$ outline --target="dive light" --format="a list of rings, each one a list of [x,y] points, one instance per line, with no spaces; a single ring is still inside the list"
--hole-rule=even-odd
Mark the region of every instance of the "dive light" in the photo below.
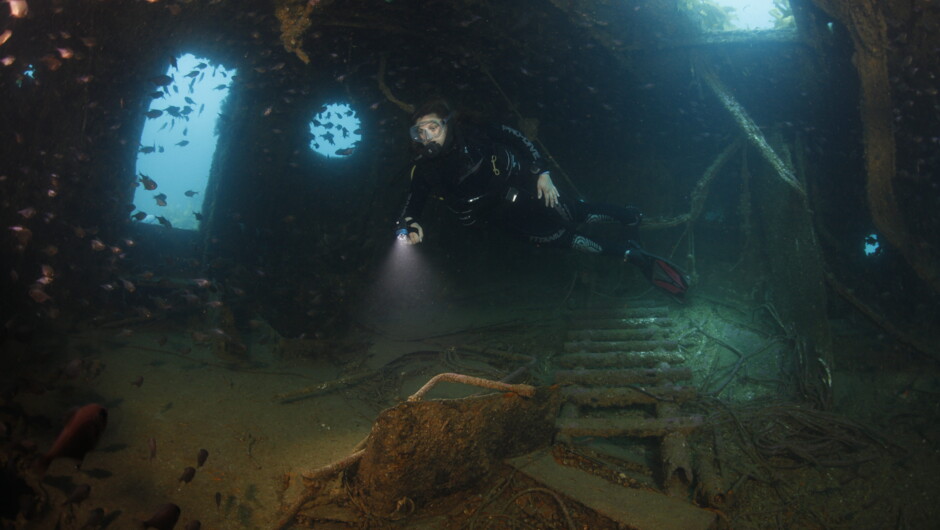
[[[395,231],[397,241],[404,242],[408,240],[408,234],[413,233],[418,233],[417,228],[410,226],[401,226]]]

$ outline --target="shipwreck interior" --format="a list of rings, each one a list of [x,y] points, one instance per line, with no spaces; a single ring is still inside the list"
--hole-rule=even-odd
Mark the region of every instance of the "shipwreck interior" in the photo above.
[[[9,0],[0,4],[0,256],[4,265],[0,291],[0,528],[128,528],[142,521],[154,528],[857,528],[935,528],[940,518],[940,408],[940,240],[940,68],[940,2],[933,0],[778,0],[769,2],[765,27],[742,22],[750,9],[716,0]],[[426,238],[421,245],[401,245],[394,235],[415,158],[408,132],[416,106],[433,97],[447,97],[468,120],[506,124],[523,132],[542,153],[563,196],[641,208],[643,247],[680,265],[693,287],[683,298],[661,292],[621,259],[529,245],[491,226],[459,227],[442,201],[431,200],[422,217]],[[90,403],[107,411],[81,423]],[[617,227],[591,227],[616,238]]]

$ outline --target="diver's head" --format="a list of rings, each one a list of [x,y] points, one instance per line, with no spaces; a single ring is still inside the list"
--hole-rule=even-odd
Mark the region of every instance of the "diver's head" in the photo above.
[[[440,98],[424,104],[415,111],[412,117],[412,126],[409,131],[412,139],[417,144],[417,151],[424,156],[432,158],[441,154],[453,142],[452,125],[454,113],[448,103]]]

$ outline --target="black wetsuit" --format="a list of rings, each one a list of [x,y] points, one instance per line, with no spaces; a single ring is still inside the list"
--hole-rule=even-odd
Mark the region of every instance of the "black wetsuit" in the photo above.
[[[545,172],[544,161],[536,148],[521,132],[506,126],[479,127],[467,124],[454,124],[454,138],[449,138],[440,154],[432,158],[419,157],[411,171],[411,187],[399,223],[409,218],[420,223],[420,215],[430,194],[434,193],[442,198],[461,224],[469,226],[484,222],[496,222],[512,232],[540,245],[577,249],[582,251],[622,256],[630,247],[629,241],[635,239],[641,216],[637,209],[570,200],[562,194],[555,207],[546,207],[543,199],[538,198],[537,184],[540,174]],[[594,236],[588,237],[577,231],[577,225],[618,221],[632,232],[621,241],[604,241]]]

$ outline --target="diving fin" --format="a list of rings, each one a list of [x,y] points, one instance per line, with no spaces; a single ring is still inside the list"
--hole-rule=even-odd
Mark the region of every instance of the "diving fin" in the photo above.
[[[687,275],[677,266],[665,259],[646,252],[635,243],[631,241],[631,248],[625,252],[624,259],[638,267],[646,278],[655,286],[673,295],[682,296],[689,290],[689,280]]]

